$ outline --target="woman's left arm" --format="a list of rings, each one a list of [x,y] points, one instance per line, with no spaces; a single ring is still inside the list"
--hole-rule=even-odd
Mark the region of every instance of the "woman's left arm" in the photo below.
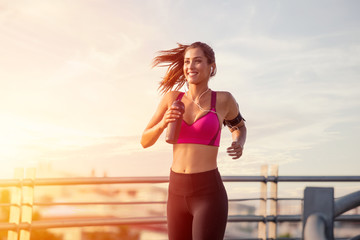
[[[228,111],[226,115],[224,120],[225,124],[229,127],[229,129],[232,134],[232,139],[233,141],[230,147],[227,148],[227,152],[232,158],[233,159],[237,159],[241,157],[242,156],[245,143],[246,139],[247,131],[244,120],[241,115],[239,109],[238,105],[235,100],[229,92],[229,94],[227,100]]]

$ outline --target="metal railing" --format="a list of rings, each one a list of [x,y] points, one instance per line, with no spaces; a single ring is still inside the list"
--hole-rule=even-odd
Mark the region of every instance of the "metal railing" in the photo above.
[[[360,206],[360,191],[354,192],[334,200],[334,189],[332,188],[306,187],[304,195],[305,195],[303,215],[303,236],[305,240],[310,240],[314,239],[323,240],[334,240],[334,228],[333,224],[334,218],[354,208]],[[355,237],[351,239],[360,239],[360,235]]]
[[[168,183],[169,177],[114,177],[92,178],[35,178],[35,169],[27,169],[25,178],[22,168],[15,171],[15,179],[8,179],[0,180],[0,187],[12,187],[11,204],[1,204],[0,206],[10,206],[10,212],[9,222],[0,224],[0,230],[4,230],[8,231],[8,240],[30,240],[30,229],[64,228],[75,227],[98,226],[136,225],[151,224],[166,224],[166,217],[150,217],[118,218],[107,218],[63,220],[36,221],[32,221],[33,206],[76,205],[115,205],[138,204],[165,204],[166,201],[111,202],[70,202],[40,203],[34,202],[34,188],[40,186],[63,186],[86,185],[111,184],[143,184]],[[301,198],[278,198],[278,182],[360,182],[360,176],[278,176],[278,169],[277,165],[272,165],[270,171],[270,176],[268,176],[268,166],[261,166],[261,176],[222,176],[224,182],[256,182],[260,183],[260,187],[259,198],[235,199],[229,199],[230,202],[235,201],[246,201],[255,200],[259,201],[259,210],[257,215],[230,215],[227,222],[253,222],[258,223],[258,237],[253,239],[279,239],[277,235],[277,224],[284,222],[302,222],[302,215],[278,215],[278,200],[304,200]],[[343,215],[335,218],[335,221],[360,221],[360,215]],[[299,239],[297,238],[287,238],[290,239]],[[270,189],[268,192],[268,185]]]

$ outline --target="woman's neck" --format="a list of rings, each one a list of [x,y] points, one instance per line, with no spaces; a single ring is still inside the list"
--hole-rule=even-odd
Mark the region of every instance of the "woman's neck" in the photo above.
[[[207,84],[202,85],[198,85],[190,84],[189,89],[188,91],[190,95],[194,98],[197,98],[198,97],[203,93],[209,89],[208,85]]]
[[[210,90],[207,84],[205,85],[190,85],[189,88],[188,93],[188,97],[190,97],[194,102],[198,102],[203,95],[204,95]]]

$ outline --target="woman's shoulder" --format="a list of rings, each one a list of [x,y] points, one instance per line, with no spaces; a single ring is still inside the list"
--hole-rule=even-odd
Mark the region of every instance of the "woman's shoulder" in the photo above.
[[[170,91],[166,93],[165,93],[162,99],[164,103],[165,102],[166,102],[171,105],[173,102],[174,101],[176,100],[179,95],[180,94],[184,92],[176,91]]]
[[[217,106],[219,106],[219,108],[223,109],[224,113],[224,119],[233,119],[239,111],[238,109],[238,105],[235,99],[231,93],[226,91],[220,91],[218,92],[217,93]]]
[[[172,99],[173,98],[177,98],[179,95],[180,94],[185,92],[177,91],[170,91],[166,93],[165,93],[164,97]]]
[[[233,95],[230,92],[226,91],[216,91],[217,100],[223,102],[233,101],[234,99]]]

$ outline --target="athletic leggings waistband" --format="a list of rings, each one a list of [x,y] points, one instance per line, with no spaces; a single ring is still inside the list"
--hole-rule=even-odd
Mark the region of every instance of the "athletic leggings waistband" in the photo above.
[[[218,168],[203,172],[186,174],[184,173],[178,173],[171,170],[170,175],[169,187],[169,191],[173,194],[181,195],[186,196],[198,195],[209,194],[221,190],[224,188],[223,184]]]

